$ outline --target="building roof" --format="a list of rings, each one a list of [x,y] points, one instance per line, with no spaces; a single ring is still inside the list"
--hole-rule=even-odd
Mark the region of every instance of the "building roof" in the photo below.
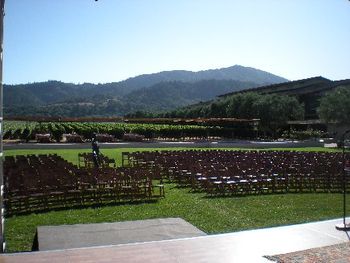
[[[272,85],[262,86],[255,88],[238,91],[229,93],[219,96],[220,97],[225,97],[236,94],[241,93],[252,92],[256,92],[266,94],[270,94],[274,93],[290,95],[316,93],[326,91],[332,89],[337,86],[350,84],[350,79],[338,81],[332,81],[328,79],[318,76],[319,77],[314,77],[295,81],[291,81]]]
[[[337,87],[347,85],[345,86],[350,86],[350,79],[345,79],[343,80],[333,81],[333,87]]]

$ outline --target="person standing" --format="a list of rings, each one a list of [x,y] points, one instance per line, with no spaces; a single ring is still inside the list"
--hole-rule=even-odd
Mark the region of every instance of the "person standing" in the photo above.
[[[96,136],[96,135],[94,132],[92,139],[92,152],[94,165],[97,169],[100,165],[100,152]]]

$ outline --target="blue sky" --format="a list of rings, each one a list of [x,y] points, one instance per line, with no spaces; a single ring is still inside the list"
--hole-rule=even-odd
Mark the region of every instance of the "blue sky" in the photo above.
[[[346,0],[100,0],[96,2],[92,0],[6,0],[5,7],[4,66],[4,84],[14,84],[52,80],[77,83],[89,82],[102,83],[118,81],[141,74],[159,72],[165,70],[181,69],[194,71],[232,66],[236,64],[257,68],[293,80],[321,75],[332,80],[350,78],[350,1]]]

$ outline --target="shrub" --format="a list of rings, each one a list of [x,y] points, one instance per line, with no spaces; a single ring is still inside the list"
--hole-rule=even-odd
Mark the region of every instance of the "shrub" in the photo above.
[[[27,142],[29,141],[31,132],[28,128],[27,128],[23,129],[23,130],[20,136],[21,141],[22,140],[25,140]]]
[[[114,141],[114,137],[112,135],[106,134],[96,134],[96,140],[99,142],[112,142]]]
[[[66,142],[73,143],[81,143],[83,142],[82,138],[83,137],[77,134],[65,134]]]
[[[123,137],[123,140],[126,141],[134,141],[138,142],[143,141],[143,140],[145,136],[137,134],[129,133],[125,133]]]
[[[315,130],[311,129],[300,131],[295,130],[291,129],[292,130],[286,131],[282,134],[282,138],[290,139],[303,140],[314,138],[321,138],[326,136],[327,134],[327,133],[320,130]]]
[[[38,141],[36,142],[43,143],[47,143],[51,142],[51,135],[49,134],[37,134],[36,133],[35,138]]]
[[[10,139],[12,136],[12,130],[8,130],[4,133],[3,138],[4,139]]]

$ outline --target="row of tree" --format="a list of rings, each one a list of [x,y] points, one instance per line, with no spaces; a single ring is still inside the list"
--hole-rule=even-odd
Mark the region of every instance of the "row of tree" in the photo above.
[[[300,120],[304,120],[304,105],[298,101],[295,96],[291,96],[272,94],[260,94],[252,92],[248,93],[241,93],[218,99],[214,101],[201,103],[194,105],[178,109],[162,114],[155,114],[151,112],[146,112],[138,111],[133,114],[129,114],[130,117],[156,117],[179,118],[196,118],[200,117],[207,118],[227,118],[250,119],[260,119],[260,130],[266,135],[280,135],[286,127],[287,121]],[[346,87],[340,87],[328,93],[320,99],[317,111],[320,119],[327,123],[328,122],[343,124],[350,124],[350,89]]]
[[[290,120],[298,120],[303,119],[304,113],[304,105],[298,102],[298,101],[295,97],[276,95],[277,94],[265,95],[261,95],[257,93],[241,93],[225,98],[217,100],[211,103],[201,104],[176,110],[165,114],[166,117],[181,117],[185,118],[206,117],[220,117],[244,119],[260,119],[260,130],[267,135],[277,135],[289,119]]]

